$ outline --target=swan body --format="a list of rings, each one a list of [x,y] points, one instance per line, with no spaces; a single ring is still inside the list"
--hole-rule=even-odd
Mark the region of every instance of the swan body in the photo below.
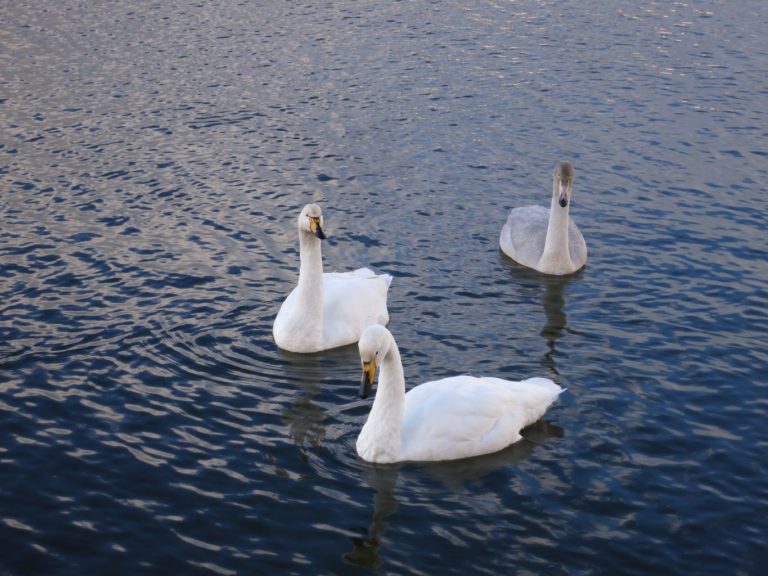
[[[298,220],[300,251],[300,267],[298,284],[289,294],[281,305],[273,325],[273,334],[276,344],[284,350],[301,353],[310,353],[351,344],[358,341],[365,328],[372,324],[386,324],[389,320],[387,305],[387,292],[393,277],[386,274],[378,275],[366,267],[344,273],[322,273],[321,241],[324,237],[322,212],[318,206],[309,203],[302,211]]]
[[[361,396],[366,397],[370,391],[377,364],[380,368],[378,387],[370,414],[357,439],[356,446],[358,455],[366,461],[380,463],[451,460],[493,453],[521,439],[520,430],[538,420],[564,389],[547,378],[533,378],[518,382],[489,377],[455,376],[418,385],[406,394],[401,359],[394,338],[385,327],[373,325],[366,329],[359,343],[363,372]]]
[[[500,233],[500,248],[508,256],[519,263],[543,273],[553,275],[564,275],[574,273],[585,265],[587,260],[587,248],[586,243],[576,224],[569,216],[570,199],[574,172],[572,165],[568,162],[560,162],[555,169],[551,205],[549,209],[539,206],[527,206],[512,209]]]

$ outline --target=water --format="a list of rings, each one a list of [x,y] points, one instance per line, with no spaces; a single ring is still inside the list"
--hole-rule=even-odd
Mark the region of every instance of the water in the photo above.
[[[3,11],[0,168],[0,574],[368,574],[756,574],[765,569],[768,502],[766,452],[768,280],[765,201],[768,51],[764,40],[768,14],[763,2],[464,2],[83,3],[69,0],[7,5]],[[396,276],[390,291],[391,328],[401,347],[408,386],[460,372],[508,377],[548,376],[569,389],[517,445],[487,458],[433,465],[371,466],[357,459],[353,444],[371,403],[357,399],[359,360],[354,346],[308,357],[280,352],[271,339],[271,321],[298,273],[295,215],[308,200],[323,205],[329,239],[323,246],[326,271],[371,265]],[[591,250],[587,268],[571,278],[547,278],[516,266],[498,252],[498,233],[510,207],[547,201],[552,167],[566,157],[577,167],[571,212]]]

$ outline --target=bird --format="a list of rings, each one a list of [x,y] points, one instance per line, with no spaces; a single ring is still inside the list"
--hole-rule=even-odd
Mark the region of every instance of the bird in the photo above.
[[[502,228],[499,241],[501,250],[508,256],[517,262],[545,274],[554,275],[565,275],[574,273],[583,267],[587,260],[587,248],[586,243],[576,224],[569,216],[569,212],[574,176],[574,167],[569,161],[557,163],[554,173],[551,204],[549,209],[535,205],[515,208],[510,211],[506,222]]]
[[[324,221],[321,209],[315,204],[306,204],[298,217],[298,228],[300,252],[300,264],[298,284],[288,295],[282,303],[273,323],[273,336],[278,348],[297,353],[312,353],[356,343],[365,328],[372,324],[388,324],[387,296],[392,277],[388,274],[377,274],[368,268],[361,268],[350,272],[338,273],[323,273],[321,243],[326,237],[323,227]]]
[[[435,461],[452,460],[493,453],[521,439],[520,430],[540,419],[564,389],[548,378],[532,378],[519,382],[490,377],[456,376],[428,382],[416,386],[406,393],[401,357],[395,339],[386,327],[373,324],[365,330],[358,344],[363,372],[360,387],[360,396],[365,399],[371,392],[377,367],[380,366],[377,390],[369,415],[356,441],[356,452],[363,460],[374,463],[390,463],[408,461]]]

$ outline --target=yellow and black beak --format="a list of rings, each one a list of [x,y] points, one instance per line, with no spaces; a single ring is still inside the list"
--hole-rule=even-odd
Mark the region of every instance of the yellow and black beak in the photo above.
[[[315,234],[315,236],[322,240],[326,239],[326,236],[322,229],[320,222],[320,217],[309,217],[310,221],[310,228],[311,232]]]
[[[375,358],[370,361],[362,363],[362,375],[360,389],[360,398],[367,398],[371,391],[373,384],[377,367]]]

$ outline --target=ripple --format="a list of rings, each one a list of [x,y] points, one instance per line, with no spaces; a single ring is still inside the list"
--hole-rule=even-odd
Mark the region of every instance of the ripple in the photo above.
[[[764,429],[766,303],[763,192],[761,79],[766,59],[758,3],[748,1],[739,11],[697,10],[665,3],[636,10],[563,7],[547,14],[529,3],[399,4],[368,13],[345,1],[333,6],[267,3],[256,27],[249,5],[159,7],[79,5],[66,1],[41,9],[23,4],[6,11],[8,56],[15,62],[0,101],[9,141],[0,145],[3,229],[0,233],[0,412],[4,563],[9,573],[100,573],[117,562],[128,570],[233,574],[254,571],[341,573],[363,570],[400,573],[635,572],[753,573],[765,558]],[[326,270],[371,266],[396,276],[389,295],[392,330],[400,343],[408,386],[456,373],[553,377],[569,391],[523,441],[487,458],[449,463],[373,467],[356,457],[354,442],[371,405],[356,398],[360,359],[354,346],[308,357],[279,351],[271,338],[272,320],[297,276],[296,208],[313,200],[327,209]],[[590,243],[590,264],[568,279],[543,277],[500,256],[495,239],[509,207],[547,201],[552,166],[561,156],[573,159],[578,171],[571,213]]]

